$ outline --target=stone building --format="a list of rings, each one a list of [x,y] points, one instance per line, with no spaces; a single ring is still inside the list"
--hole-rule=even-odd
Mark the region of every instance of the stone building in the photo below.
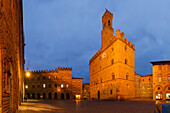
[[[136,74],[135,77],[135,97],[138,98],[153,98],[153,78],[152,74],[146,75],[142,75],[142,76],[138,74]]]
[[[150,75],[143,75],[141,76],[140,91],[140,97],[143,98],[153,98],[153,84],[152,86],[153,82],[153,79],[152,74],[148,74]]]
[[[151,62],[153,66],[152,65],[153,73],[153,100],[159,99],[164,100],[169,100],[170,98],[170,61],[153,61]]]
[[[58,69],[54,70],[45,71],[45,70],[38,71],[34,71],[30,72],[30,76],[26,77],[25,80],[26,95],[28,98],[37,99],[76,99],[81,99],[82,97],[82,78],[78,78],[72,77],[72,68],[58,67]]]
[[[113,14],[111,13],[106,9],[106,11],[103,16],[102,18],[103,28],[101,32],[101,44],[102,46],[100,50],[91,58],[89,62],[90,78],[90,96],[91,98],[102,99],[120,98],[121,99],[134,98],[135,96],[135,53],[134,44],[131,44],[131,41],[128,41],[128,38],[124,38],[124,33],[122,32],[121,34],[120,29],[116,30],[116,36],[112,35],[114,34],[114,28],[112,28],[112,24]]]
[[[0,0],[0,113],[15,113],[16,110],[20,104],[22,100],[24,88],[23,89],[24,69],[24,44],[23,23],[23,17],[22,4],[22,0]]]
[[[84,83],[83,86],[83,99],[90,99],[90,84],[88,83]]]

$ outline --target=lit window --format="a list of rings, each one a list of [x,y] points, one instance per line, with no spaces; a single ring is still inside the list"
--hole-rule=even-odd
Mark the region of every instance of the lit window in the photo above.
[[[51,76],[49,76],[49,79],[51,79]]]
[[[69,85],[69,84],[67,84],[66,86],[68,89]]]
[[[70,77],[67,77],[67,81],[69,78]]]
[[[83,91],[86,93],[86,90]]]
[[[61,76],[61,79],[63,79],[63,76]]]
[[[162,68],[160,64],[159,66],[159,70],[162,70]]]
[[[170,76],[168,76],[168,82],[170,82]]]
[[[27,90],[28,86],[28,85],[26,85],[25,87]]]
[[[77,81],[80,82],[80,80]]]
[[[158,82],[161,82],[161,77],[158,77]]]
[[[61,88],[65,87],[63,86],[65,85],[61,84]]]
[[[75,85],[72,87],[75,88]]]
[[[46,84],[43,84],[43,88],[47,87],[46,86]]]
[[[78,87],[80,88],[80,84]]]
[[[75,82],[75,80],[72,81]]]

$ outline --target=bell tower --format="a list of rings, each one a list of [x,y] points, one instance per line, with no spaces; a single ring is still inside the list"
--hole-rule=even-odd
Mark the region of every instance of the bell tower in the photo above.
[[[106,10],[103,16],[102,15],[102,20],[103,28],[101,32],[102,42],[101,40],[102,44],[102,49],[106,48],[113,40],[114,29],[112,27],[113,14],[106,9]]]

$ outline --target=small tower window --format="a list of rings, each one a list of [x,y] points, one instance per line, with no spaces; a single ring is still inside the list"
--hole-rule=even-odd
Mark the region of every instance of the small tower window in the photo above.
[[[126,80],[129,80],[129,76],[130,75],[126,74]]]
[[[111,62],[111,64],[114,64],[114,59],[112,59]]]
[[[115,75],[116,74],[112,73],[112,80],[115,80]]]
[[[127,64],[127,59],[125,59],[125,64]]]
[[[110,26],[110,20],[108,20],[108,26]]]

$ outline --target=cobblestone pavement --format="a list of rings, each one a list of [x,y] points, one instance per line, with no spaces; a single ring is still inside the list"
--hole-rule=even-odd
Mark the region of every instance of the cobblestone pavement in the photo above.
[[[109,101],[91,100],[80,101],[68,100],[28,100],[27,102],[23,102],[22,104],[17,111],[17,113],[153,113],[154,111],[155,106],[156,106],[154,101],[135,101],[137,100],[129,101],[115,101],[107,100]]]

